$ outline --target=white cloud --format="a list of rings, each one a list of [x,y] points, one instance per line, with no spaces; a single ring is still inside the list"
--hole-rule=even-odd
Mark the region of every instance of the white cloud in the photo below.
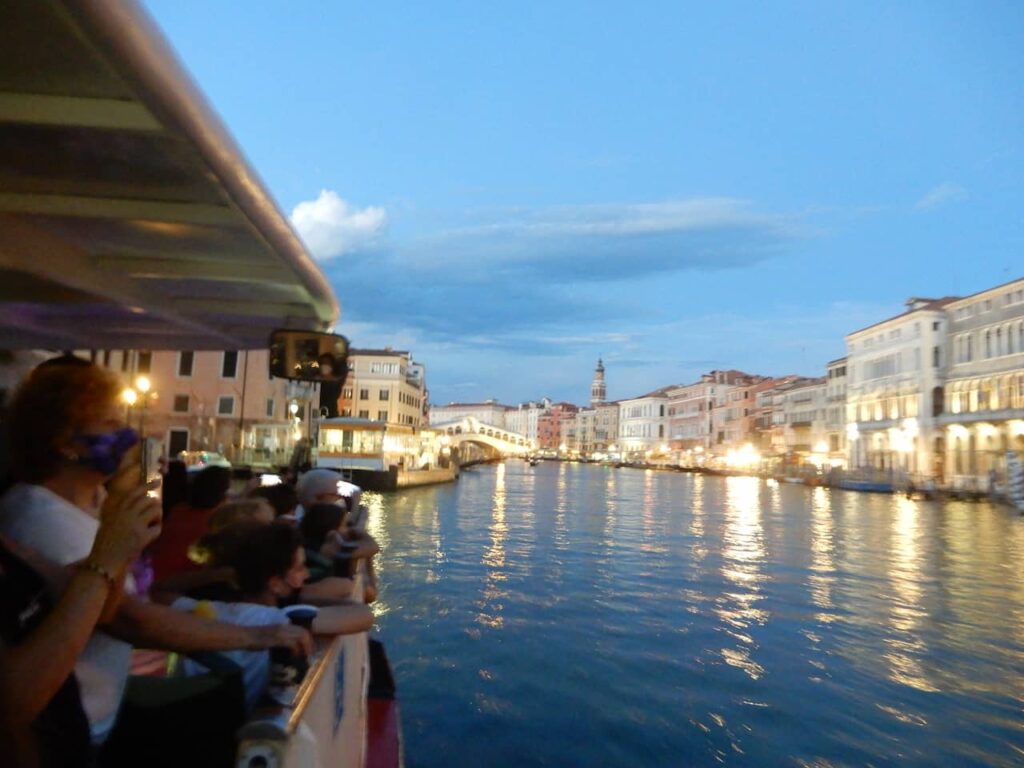
[[[291,221],[313,256],[320,260],[327,260],[338,256],[370,241],[383,229],[387,222],[387,215],[383,207],[371,206],[360,209],[355,208],[332,190],[324,189],[315,200],[301,202],[292,210]]]
[[[915,203],[915,207],[920,210],[924,210],[934,208],[944,204],[965,200],[968,196],[967,190],[959,185],[949,182],[945,182],[931,189]]]

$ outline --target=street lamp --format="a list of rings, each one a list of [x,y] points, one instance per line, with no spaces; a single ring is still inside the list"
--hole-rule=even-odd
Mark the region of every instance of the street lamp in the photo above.
[[[150,393],[152,385],[151,381],[146,375],[138,376],[135,382],[135,390],[141,394],[142,400],[140,414],[140,435],[145,439],[145,419],[148,402],[151,397],[155,397],[155,393]]]
[[[131,409],[137,401],[138,397],[136,390],[130,387],[126,387],[122,392],[120,397],[122,402],[125,404],[125,422],[130,425],[130,417]]]

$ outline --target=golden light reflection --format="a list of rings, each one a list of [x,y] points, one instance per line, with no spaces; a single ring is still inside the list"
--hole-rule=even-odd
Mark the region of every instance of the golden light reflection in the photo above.
[[[770,614],[757,606],[762,601],[761,586],[765,577],[761,570],[766,555],[760,505],[760,480],[756,478],[730,477],[725,480],[726,486],[722,559],[722,575],[729,584],[717,602],[715,612],[724,624],[725,634],[737,641],[736,645],[722,648],[719,652],[726,663],[743,671],[754,680],[759,679],[764,673],[764,669],[750,657],[756,643],[748,630],[767,622]]]
[[[508,526],[506,522],[506,488],[505,481],[506,467],[504,462],[497,465],[492,506],[492,519],[489,527],[490,545],[483,555],[481,562],[487,569],[477,622],[491,628],[499,628],[503,626],[502,601],[508,594],[499,585],[509,577],[505,570],[506,562],[506,543],[508,535]]]
[[[903,497],[895,497],[892,518],[890,564],[889,570],[892,593],[890,603],[889,624],[893,634],[884,641],[887,647],[884,657],[890,668],[890,679],[916,689],[930,692],[939,690],[929,680],[919,660],[927,654],[928,649],[922,637],[922,624],[926,614],[923,608],[921,581],[921,553],[919,543],[919,510],[916,503]]]
[[[693,539],[691,550],[695,563],[699,564],[707,554],[707,544],[705,540],[705,518],[706,514],[704,503],[705,479],[703,475],[693,475],[694,489],[692,494],[691,507],[692,512],[691,516],[689,532]]]
[[[655,515],[656,497],[656,477],[653,471],[647,470],[644,475],[643,500],[641,515],[644,534],[640,546],[641,550],[647,553],[662,553],[667,550],[659,543],[655,525],[656,519]]]
[[[568,499],[568,480],[567,476],[570,465],[566,462],[560,462],[559,470],[556,488],[557,500],[554,512],[554,518],[553,539],[556,549],[563,549],[567,546],[568,540],[566,522],[566,515],[569,506]]]
[[[484,554],[482,564],[492,569],[502,569],[505,564],[505,543],[508,531],[505,519],[506,493],[505,484],[505,464],[499,464],[497,469],[492,507],[492,520],[489,530],[491,541],[490,546]],[[499,573],[497,579],[502,580],[506,577]]]
[[[367,509],[365,529],[378,543],[383,553],[392,543],[388,525],[385,520],[385,509],[382,497],[379,493],[366,492],[362,495],[361,502]],[[386,590],[379,589],[377,599],[371,606],[375,616],[380,617],[388,613],[390,609],[386,599]],[[385,559],[379,554],[372,559],[377,579],[378,587],[384,583]]]
[[[835,576],[834,541],[833,521],[830,494],[826,489],[819,487],[812,492],[811,501],[811,561],[809,580],[812,603],[822,611],[815,614],[816,620],[827,623],[833,621],[835,616],[830,612],[834,607],[832,592]]]

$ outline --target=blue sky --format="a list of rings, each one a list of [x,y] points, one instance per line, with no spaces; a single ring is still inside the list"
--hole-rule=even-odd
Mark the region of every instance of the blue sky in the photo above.
[[[1024,274],[1024,4],[1014,2],[788,3],[472,3],[210,2],[151,0],[145,3],[331,279],[343,304],[339,329],[357,345],[407,347],[427,365],[432,401],[551,398],[585,402],[596,357],[605,356],[610,398],[630,397],[666,384],[689,382],[711,367],[734,367],[758,373],[819,375],[826,361],[843,354],[842,334],[898,312],[906,297],[970,293]]]

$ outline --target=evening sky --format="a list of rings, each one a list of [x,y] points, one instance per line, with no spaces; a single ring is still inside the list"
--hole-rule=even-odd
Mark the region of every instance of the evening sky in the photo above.
[[[710,368],[738,368],[756,373],[821,375],[826,361],[844,354],[843,334],[898,312],[908,296],[963,295],[1024,275],[1024,46],[1024,4],[1012,2],[539,3],[239,2],[151,0],[145,3],[333,282],[343,307],[339,329],[357,345],[406,348],[427,365],[432,402],[551,398],[586,402],[594,362],[604,356],[611,398],[629,397],[671,383],[688,383]]]

